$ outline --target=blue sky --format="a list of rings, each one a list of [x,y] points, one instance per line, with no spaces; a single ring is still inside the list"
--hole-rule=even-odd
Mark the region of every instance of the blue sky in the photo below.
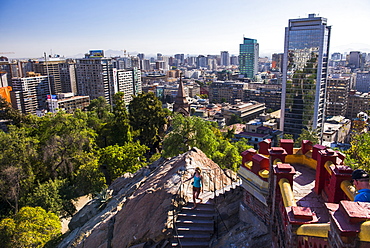
[[[364,52],[370,52],[370,0],[267,0],[263,1],[249,0],[189,0],[185,1],[171,0],[102,0],[0,0],[0,52],[14,52],[14,54],[2,54],[11,58],[40,58],[44,52],[70,56],[82,54],[94,49],[125,51],[135,56],[138,52],[148,55],[159,53],[170,56],[177,53],[192,54],[218,54],[222,51],[228,51],[232,54],[238,54],[239,45],[242,41],[243,36],[256,39],[260,45],[260,56],[269,56],[275,52],[283,52],[284,30],[290,18],[307,17],[310,12],[328,18],[328,24],[332,26],[331,47],[330,52],[358,50]]]

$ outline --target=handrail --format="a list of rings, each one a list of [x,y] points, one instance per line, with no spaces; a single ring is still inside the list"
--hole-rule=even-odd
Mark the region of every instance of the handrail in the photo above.
[[[180,201],[182,200],[186,201],[186,198],[184,197],[187,193],[190,186],[190,182],[186,187],[184,179],[183,178],[187,170],[183,170],[185,171],[181,171],[180,185],[176,193],[173,197],[172,205],[173,205],[172,215],[173,215],[172,222],[173,220],[173,233],[177,236],[177,240],[180,248],[182,245],[177,231],[176,222],[178,212],[179,212],[177,208],[181,205]],[[214,173],[215,175],[213,178],[213,194],[215,202],[218,200],[216,194],[218,190],[217,187],[217,182],[221,183],[219,184],[219,190],[222,190],[222,194],[224,195],[226,191],[224,185],[224,179],[223,175],[227,176],[224,171],[218,166],[218,170]],[[215,204],[214,206],[217,213],[216,216],[216,224],[219,217],[228,233],[229,230],[224,221],[219,210]],[[208,190],[212,193],[211,180],[211,175],[210,170],[203,170],[202,173],[206,174],[209,180],[208,184]],[[233,185],[233,180],[230,176],[230,185]],[[218,237],[218,228],[216,228],[216,234]]]
[[[183,175],[184,175],[183,171],[180,171],[181,174],[180,179],[180,185],[176,192],[177,193],[173,196],[172,203],[172,215],[173,227],[173,231],[177,237],[177,240],[180,247],[182,248],[181,240],[180,240],[177,229],[176,224],[177,217],[178,211],[175,209],[178,208],[180,204],[180,200],[179,199],[183,198],[182,192],[183,193],[182,189],[183,185]]]

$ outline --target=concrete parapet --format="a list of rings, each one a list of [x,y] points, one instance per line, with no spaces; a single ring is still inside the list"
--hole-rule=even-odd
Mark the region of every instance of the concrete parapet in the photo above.
[[[280,142],[280,146],[285,149],[285,151],[289,154],[293,154],[293,150],[294,142],[292,139],[281,139]]]
[[[266,139],[260,142],[259,143],[259,153],[265,155],[269,155],[269,150],[271,147],[272,143],[271,139]]]
[[[313,146],[312,142],[309,140],[302,140],[301,144],[301,148],[302,154],[306,154],[308,152],[312,150]]]

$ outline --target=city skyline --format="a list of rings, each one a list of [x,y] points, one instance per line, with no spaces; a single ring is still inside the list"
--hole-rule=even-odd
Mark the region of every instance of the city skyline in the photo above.
[[[131,56],[141,52],[146,55],[160,53],[167,55],[173,55],[178,53],[189,54],[218,54],[222,51],[227,51],[232,55],[239,55],[239,45],[243,41],[243,37],[256,39],[260,46],[260,56],[269,56],[273,53],[284,53],[284,31],[289,19],[304,18],[313,13],[328,19],[328,25],[332,26],[332,32],[330,53],[355,51],[370,52],[370,34],[366,30],[366,24],[370,22],[370,17],[367,12],[370,8],[370,2],[366,0],[342,1],[321,1],[317,0],[296,2],[292,0],[255,2],[247,2],[240,0],[223,1],[219,0],[190,1],[184,2],[164,0],[152,1],[121,1],[115,0],[104,2],[94,0],[68,1],[63,2],[42,0],[30,1],[16,1],[4,0],[0,9],[0,54],[12,58],[38,58],[43,56],[44,52],[70,57],[86,53],[90,50],[96,49],[121,51],[126,50]]]

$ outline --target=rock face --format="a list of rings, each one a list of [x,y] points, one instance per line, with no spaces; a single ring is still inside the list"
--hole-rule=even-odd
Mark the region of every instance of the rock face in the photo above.
[[[220,189],[231,182],[222,170],[199,149],[194,148],[190,151],[169,160],[160,159],[148,167],[142,169],[135,174],[126,174],[115,180],[109,188],[112,196],[106,203],[95,198],[72,218],[70,225],[71,233],[59,244],[58,248],[73,247],[96,247],[100,248],[121,247],[164,247],[171,236],[172,228],[172,203],[175,196],[179,193],[180,186],[185,198],[191,198],[191,182],[180,183],[193,175],[195,167],[199,167],[203,170],[204,184],[204,190]]]

